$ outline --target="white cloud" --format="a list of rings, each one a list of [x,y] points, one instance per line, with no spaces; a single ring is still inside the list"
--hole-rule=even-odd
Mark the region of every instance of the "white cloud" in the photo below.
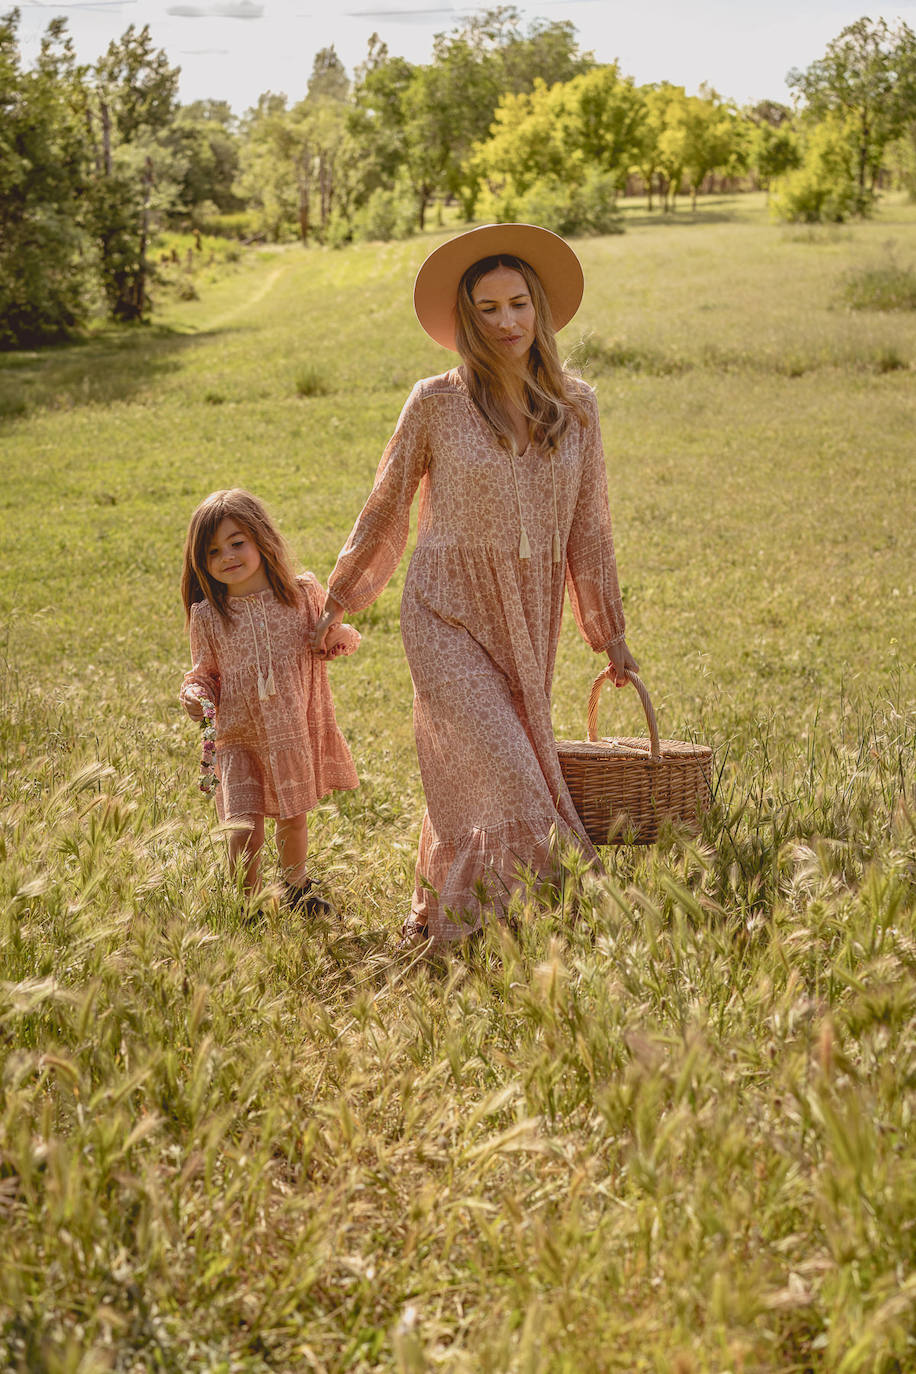
[[[265,5],[256,3],[252,0],[217,0],[207,5],[183,4],[168,6],[166,12],[169,16],[194,18],[213,17],[251,20],[263,18]]]

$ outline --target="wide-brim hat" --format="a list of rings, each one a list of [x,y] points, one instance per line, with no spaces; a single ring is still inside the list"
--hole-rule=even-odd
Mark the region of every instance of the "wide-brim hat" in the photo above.
[[[566,241],[552,231],[527,223],[486,224],[465,232],[434,249],[420,267],[414,286],[414,309],[424,330],[438,343],[452,350],[456,349],[456,307],[459,284],[466,270],[485,258],[510,255],[521,259],[534,269],[543,287],[549,303],[555,329],[559,330],[573,318],[581,302],[584,286],[584,276],[578,257]]]

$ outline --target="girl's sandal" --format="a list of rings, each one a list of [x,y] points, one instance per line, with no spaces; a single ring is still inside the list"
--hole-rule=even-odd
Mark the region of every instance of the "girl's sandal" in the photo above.
[[[290,911],[311,917],[316,916],[327,918],[335,914],[331,904],[314,892],[312,880],[307,880],[300,884],[285,884],[285,904]]]
[[[409,953],[429,944],[428,927],[409,922],[405,924],[395,948],[396,954]]]

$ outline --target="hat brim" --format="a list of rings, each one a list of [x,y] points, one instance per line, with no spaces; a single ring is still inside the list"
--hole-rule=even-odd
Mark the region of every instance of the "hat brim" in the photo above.
[[[421,265],[414,285],[414,307],[421,326],[436,342],[455,351],[456,307],[459,284],[466,270],[475,263],[492,256],[511,255],[523,260],[533,268],[542,284],[549,303],[555,329],[559,330],[573,318],[582,299],[584,278],[580,262],[571,247],[557,234],[535,225],[513,223],[484,225],[461,234],[435,249]]]

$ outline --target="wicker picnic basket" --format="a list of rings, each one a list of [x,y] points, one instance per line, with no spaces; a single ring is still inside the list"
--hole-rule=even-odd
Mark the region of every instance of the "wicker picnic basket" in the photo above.
[[[574,805],[593,844],[651,844],[657,839],[660,823],[667,818],[697,833],[710,801],[712,750],[704,744],[659,739],[655,714],[647,689],[636,674],[628,670],[626,675],[638,692],[648,722],[649,738],[597,738],[598,701],[609,674],[606,669],[593,682],[588,704],[586,741],[557,740],[560,765]]]

